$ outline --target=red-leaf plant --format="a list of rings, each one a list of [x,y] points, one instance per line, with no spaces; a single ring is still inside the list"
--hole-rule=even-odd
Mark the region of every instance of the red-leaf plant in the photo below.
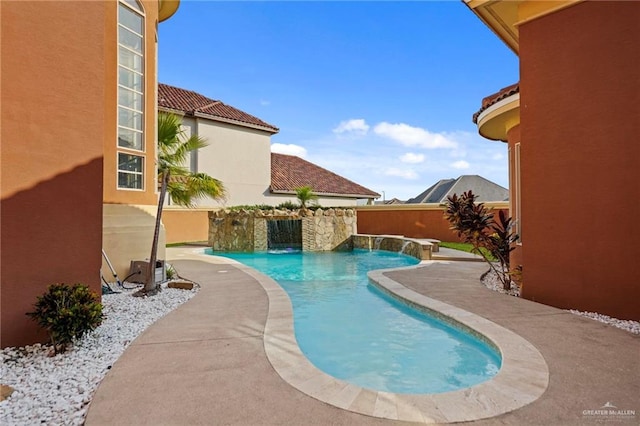
[[[445,219],[451,224],[450,228],[466,243],[470,243],[473,247],[472,252],[480,255],[497,275],[505,290],[511,290],[511,277],[509,261],[509,254],[514,249],[513,244],[518,241],[519,236],[513,232],[513,220],[500,210],[496,221],[495,215],[486,208],[483,203],[475,203],[477,196],[470,191],[466,191],[460,196],[454,194],[448,197],[445,203],[446,209],[444,215]],[[498,264],[490,258],[487,252],[491,254]]]

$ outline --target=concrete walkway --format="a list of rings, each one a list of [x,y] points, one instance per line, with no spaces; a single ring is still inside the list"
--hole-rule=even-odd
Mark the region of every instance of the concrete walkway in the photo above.
[[[353,413],[321,402],[294,389],[275,372],[265,354],[263,336],[268,310],[268,298],[263,288],[252,276],[229,264],[200,260],[182,250],[168,250],[177,260],[171,262],[183,276],[202,284],[197,296],[154,324],[130,346],[115,364],[96,392],[87,417],[86,425],[186,425],[191,424],[224,425],[349,425],[402,424]],[[464,262],[433,262],[413,270],[390,272],[387,276],[418,292],[475,313],[514,331],[535,345],[545,358],[550,372],[549,387],[540,399],[518,410],[473,424],[537,425],[594,424],[605,421],[621,421],[628,424],[639,424],[640,417],[640,337],[546,306],[489,291],[478,283],[478,277],[487,268],[483,264]],[[617,410],[635,410],[635,415],[595,415],[590,412],[599,409],[607,403],[617,406]]]

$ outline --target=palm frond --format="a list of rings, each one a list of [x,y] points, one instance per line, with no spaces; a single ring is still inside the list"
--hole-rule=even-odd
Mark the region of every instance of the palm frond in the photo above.
[[[207,145],[206,141],[197,135],[187,136],[182,126],[181,118],[175,114],[163,113],[159,113],[158,118],[158,166],[159,172],[173,167],[184,165],[188,157],[190,152],[206,147]]]

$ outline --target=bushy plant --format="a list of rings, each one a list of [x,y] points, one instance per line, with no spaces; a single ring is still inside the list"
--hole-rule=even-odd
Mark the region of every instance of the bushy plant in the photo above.
[[[232,206],[228,208],[232,211],[246,210],[248,211],[259,210],[272,210],[274,207],[270,205],[264,204],[258,204],[256,205],[242,205]]]
[[[276,206],[276,209],[283,210],[285,209],[290,210],[297,210],[300,206],[291,201],[286,201]]]
[[[90,290],[86,285],[78,284],[71,286],[64,284],[54,284],[49,286],[47,292],[37,298],[34,311],[26,313],[48,332],[55,353],[64,352],[73,340],[81,337],[101,324],[103,316],[101,303],[98,295]]]
[[[178,275],[177,272],[173,266],[167,263],[166,266],[166,276],[168,280],[173,280],[171,279],[177,278]]]
[[[498,218],[485,207],[483,203],[475,203],[477,196],[470,191],[466,191],[460,196],[454,194],[448,197],[445,205],[446,209],[444,214],[445,218],[451,225],[450,229],[456,232],[458,237],[462,238],[465,242],[473,245],[473,252],[483,257],[495,272],[506,290],[511,289],[511,277],[509,261],[510,252],[514,249],[513,245],[520,238],[512,230],[513,226],[512,219],[505,214],[502,210],[498,212]],[[499,262],[499,270],[487,254],[482,248],[486,249]]]

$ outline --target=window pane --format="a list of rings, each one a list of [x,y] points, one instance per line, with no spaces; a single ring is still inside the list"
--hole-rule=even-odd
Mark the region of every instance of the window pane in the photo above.
[[[118,175],[118,188],[143,189],[143,178],[141,174],[135,174],[119,172]]]
[[[131,29],[139,34],[143,35],[143,21],[142,17],[137,14],[126,7],[119,5],[119,23]]]
[[[143,129],[143,118],[142,113],[136,112],[119,107],[119,126],[123,126],[142,131]]]
[[[118,146],[132,149],[141,150],[143,149],[142,138],[142,133],[134,130],[125,129],[120,127],[118,129]]]
[[[123,0],[123,2],[131,6],[132,8],[141,12],[143,12],[142,8],[140,6],[136,0]]]
[[[120,44],[124,45],[137,52],[141,54],[142,52],[142,37],[138,35],[123,27],[119,27],[119,35],[118,40]]]
[[[118,101],[119,105],[125,106],[132,109],[139,111],[143,111],[143,99],[142,95],[122,87],[119,87],[118,91],[119,93]]]
[[[118,153],[118,171],[142,172],[143,161],[143,157],[129,154],[122,153]]]
[[[143,72],[142,56],[131,51],[121,46],[119,48],[119,64],[136,71]]]
[[[143,90],[143,79],[142,75],[136,73],[121,67],[119,69],[119,84],[140,92],[144,91]]]

